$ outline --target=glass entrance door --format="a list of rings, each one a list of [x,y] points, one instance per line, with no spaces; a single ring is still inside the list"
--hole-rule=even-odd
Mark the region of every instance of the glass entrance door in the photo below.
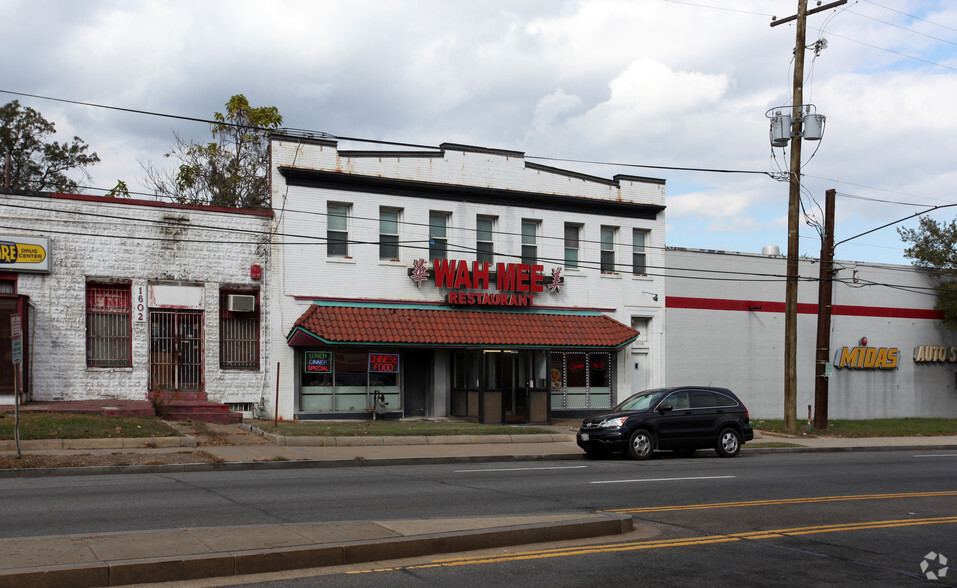
[[[529,419],[529,387],[531,354],[526,350],[504,354],[503,369],[504,398],[506,423],[512,424],[527,423]]]

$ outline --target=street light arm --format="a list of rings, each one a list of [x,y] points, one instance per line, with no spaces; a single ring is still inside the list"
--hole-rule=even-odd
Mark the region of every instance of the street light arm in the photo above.
[[[929,209],[883,225],[845,239],[834,244],[833,248],[840,244],[888,227],[905,221],[934,211],[939,209],[957,206],[957,203],[953,204],[949,204],[936,206]]]

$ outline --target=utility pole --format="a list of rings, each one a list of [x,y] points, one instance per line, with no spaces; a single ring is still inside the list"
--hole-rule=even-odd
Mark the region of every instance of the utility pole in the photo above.
[[[804,70],[806,39],[807,0],[798,0],[797,14],[771,23],[772,27],[796,19],[796,37],[794,51],[794,70],[792,100],[791,156],[790,161],[788,215],[788,243],[785,312],[784,420],[786,429],[793,432],[797,431],[797,314],[800,196],[801,142]],[[810,14],[844,4],[847,0],[839,0],[830,4],[813,9]]]
[[[830,336],[832,301],[834,237],[834,222],[836,190],[830,188],[826,193],[824,228],[820,260],[819,277],[817,343],[815,374],[814,429],[824,429],[828,428],[828,404],[829,382],[826,368],[830,358]]]

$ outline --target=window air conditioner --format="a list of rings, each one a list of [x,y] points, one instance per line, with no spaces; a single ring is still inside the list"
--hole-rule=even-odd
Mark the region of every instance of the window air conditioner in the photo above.
[[[234,295],[228,295],[227,310],[231,312],[253,312],[256,308],[256,297],[253,295]]]

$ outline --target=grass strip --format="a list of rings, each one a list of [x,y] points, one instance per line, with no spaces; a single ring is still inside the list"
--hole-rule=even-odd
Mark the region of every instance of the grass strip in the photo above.
[[[167,437],[176,437],[181,435],[156,417],[123,417],[76,413],[47,413],[27,411],[21,411],[19,417],[20,440],[61,439],[136,438]],[[15,417],[12,412],[0,413],[0,440],[14,440]]]
[[[846,420],[828,420],[828,429],[808,429],[806,421],[798,421],[797,433],[802,433],[819,437],[845,437],[849,438],[868,437],[895,437],[957,435],[957,419],[947,418],[899,418],[893,419]],[[779,433],[787,433],[783,420],[769,419],[752,419],[752,427],[764,431]]]

